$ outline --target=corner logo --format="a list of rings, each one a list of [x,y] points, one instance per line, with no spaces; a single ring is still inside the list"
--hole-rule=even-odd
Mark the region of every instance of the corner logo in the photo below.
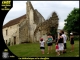
[[[2,1],[2,5],[0,6],[2,6],[1,10],[10,10],[11,4],[11,0],[7,1]]]
[[[9,58],[9,53],[7,52],[3,52],[2,55],[3,58],[5,59]]]
[[[3,49],[5,50],[2,52],[2,58],[5,59],[9,58],[9,54],[7,49]]]

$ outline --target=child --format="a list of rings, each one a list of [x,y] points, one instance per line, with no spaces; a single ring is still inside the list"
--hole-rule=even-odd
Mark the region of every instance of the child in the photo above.
[[[60,55],[59,51],[59,47],[57,42],[55,46],[55,47],[57,55],[59,56]]]
[[[43,55],[44,53],[45,46],[45,42],[42,37],[40,40],[40,48]]]

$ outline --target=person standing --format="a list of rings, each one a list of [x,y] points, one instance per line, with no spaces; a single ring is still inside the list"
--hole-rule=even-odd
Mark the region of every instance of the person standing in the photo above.
[[[66,33],[65,35],[63,30],[61,30],[62,36],[63,37],[64,49],[63,53],[66,53],[67,45],[66,47],[67,43],[66,45],[67,38]]]
[[[48,51],[47,55],[48,54],[49,54],[52,49],[53,40],[53,36],[52,38],[51,34],[48,34],[47,39]]]
[[[63,54],[64,47],[63,38],[61,33],[59,33],[59,37],[57,42],[59,47],[59,54],[62,53]]]
[[[74,51],[74,38],[73,33],[70,33],[70,40],[71,48],[71,52]]]
[[[45,42],[42,37],[40,40],[40,48],[43,55],[44,53],[45,46]]]

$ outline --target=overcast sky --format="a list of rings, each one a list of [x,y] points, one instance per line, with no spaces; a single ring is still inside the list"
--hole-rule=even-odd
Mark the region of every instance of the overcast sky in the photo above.
[[[45,19],[49,18],[51,14],[51,13],[55,11],[57,14],[59,18],[59,24],[58,29],[62,29],[64,26],[64,19],[66,19],[68,15],[73,9],[75,6],[75,8],[79,8],[79,1],[31,1],[32,4],[35,10],[36,8],[42,15]],[[3,23],[4,24],[5,24],[11,20],[21,16],[25,14],[26,14],[26,2],[28,1],[13,1],[13,5],[12,9],[8,12]]]

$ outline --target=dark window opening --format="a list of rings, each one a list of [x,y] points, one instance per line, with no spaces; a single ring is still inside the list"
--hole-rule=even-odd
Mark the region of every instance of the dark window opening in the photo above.
[[[6,46],[7,44],[7,39],[6,41]]]
[[[6,35],[8,35],[8,30],[6,30]]]

